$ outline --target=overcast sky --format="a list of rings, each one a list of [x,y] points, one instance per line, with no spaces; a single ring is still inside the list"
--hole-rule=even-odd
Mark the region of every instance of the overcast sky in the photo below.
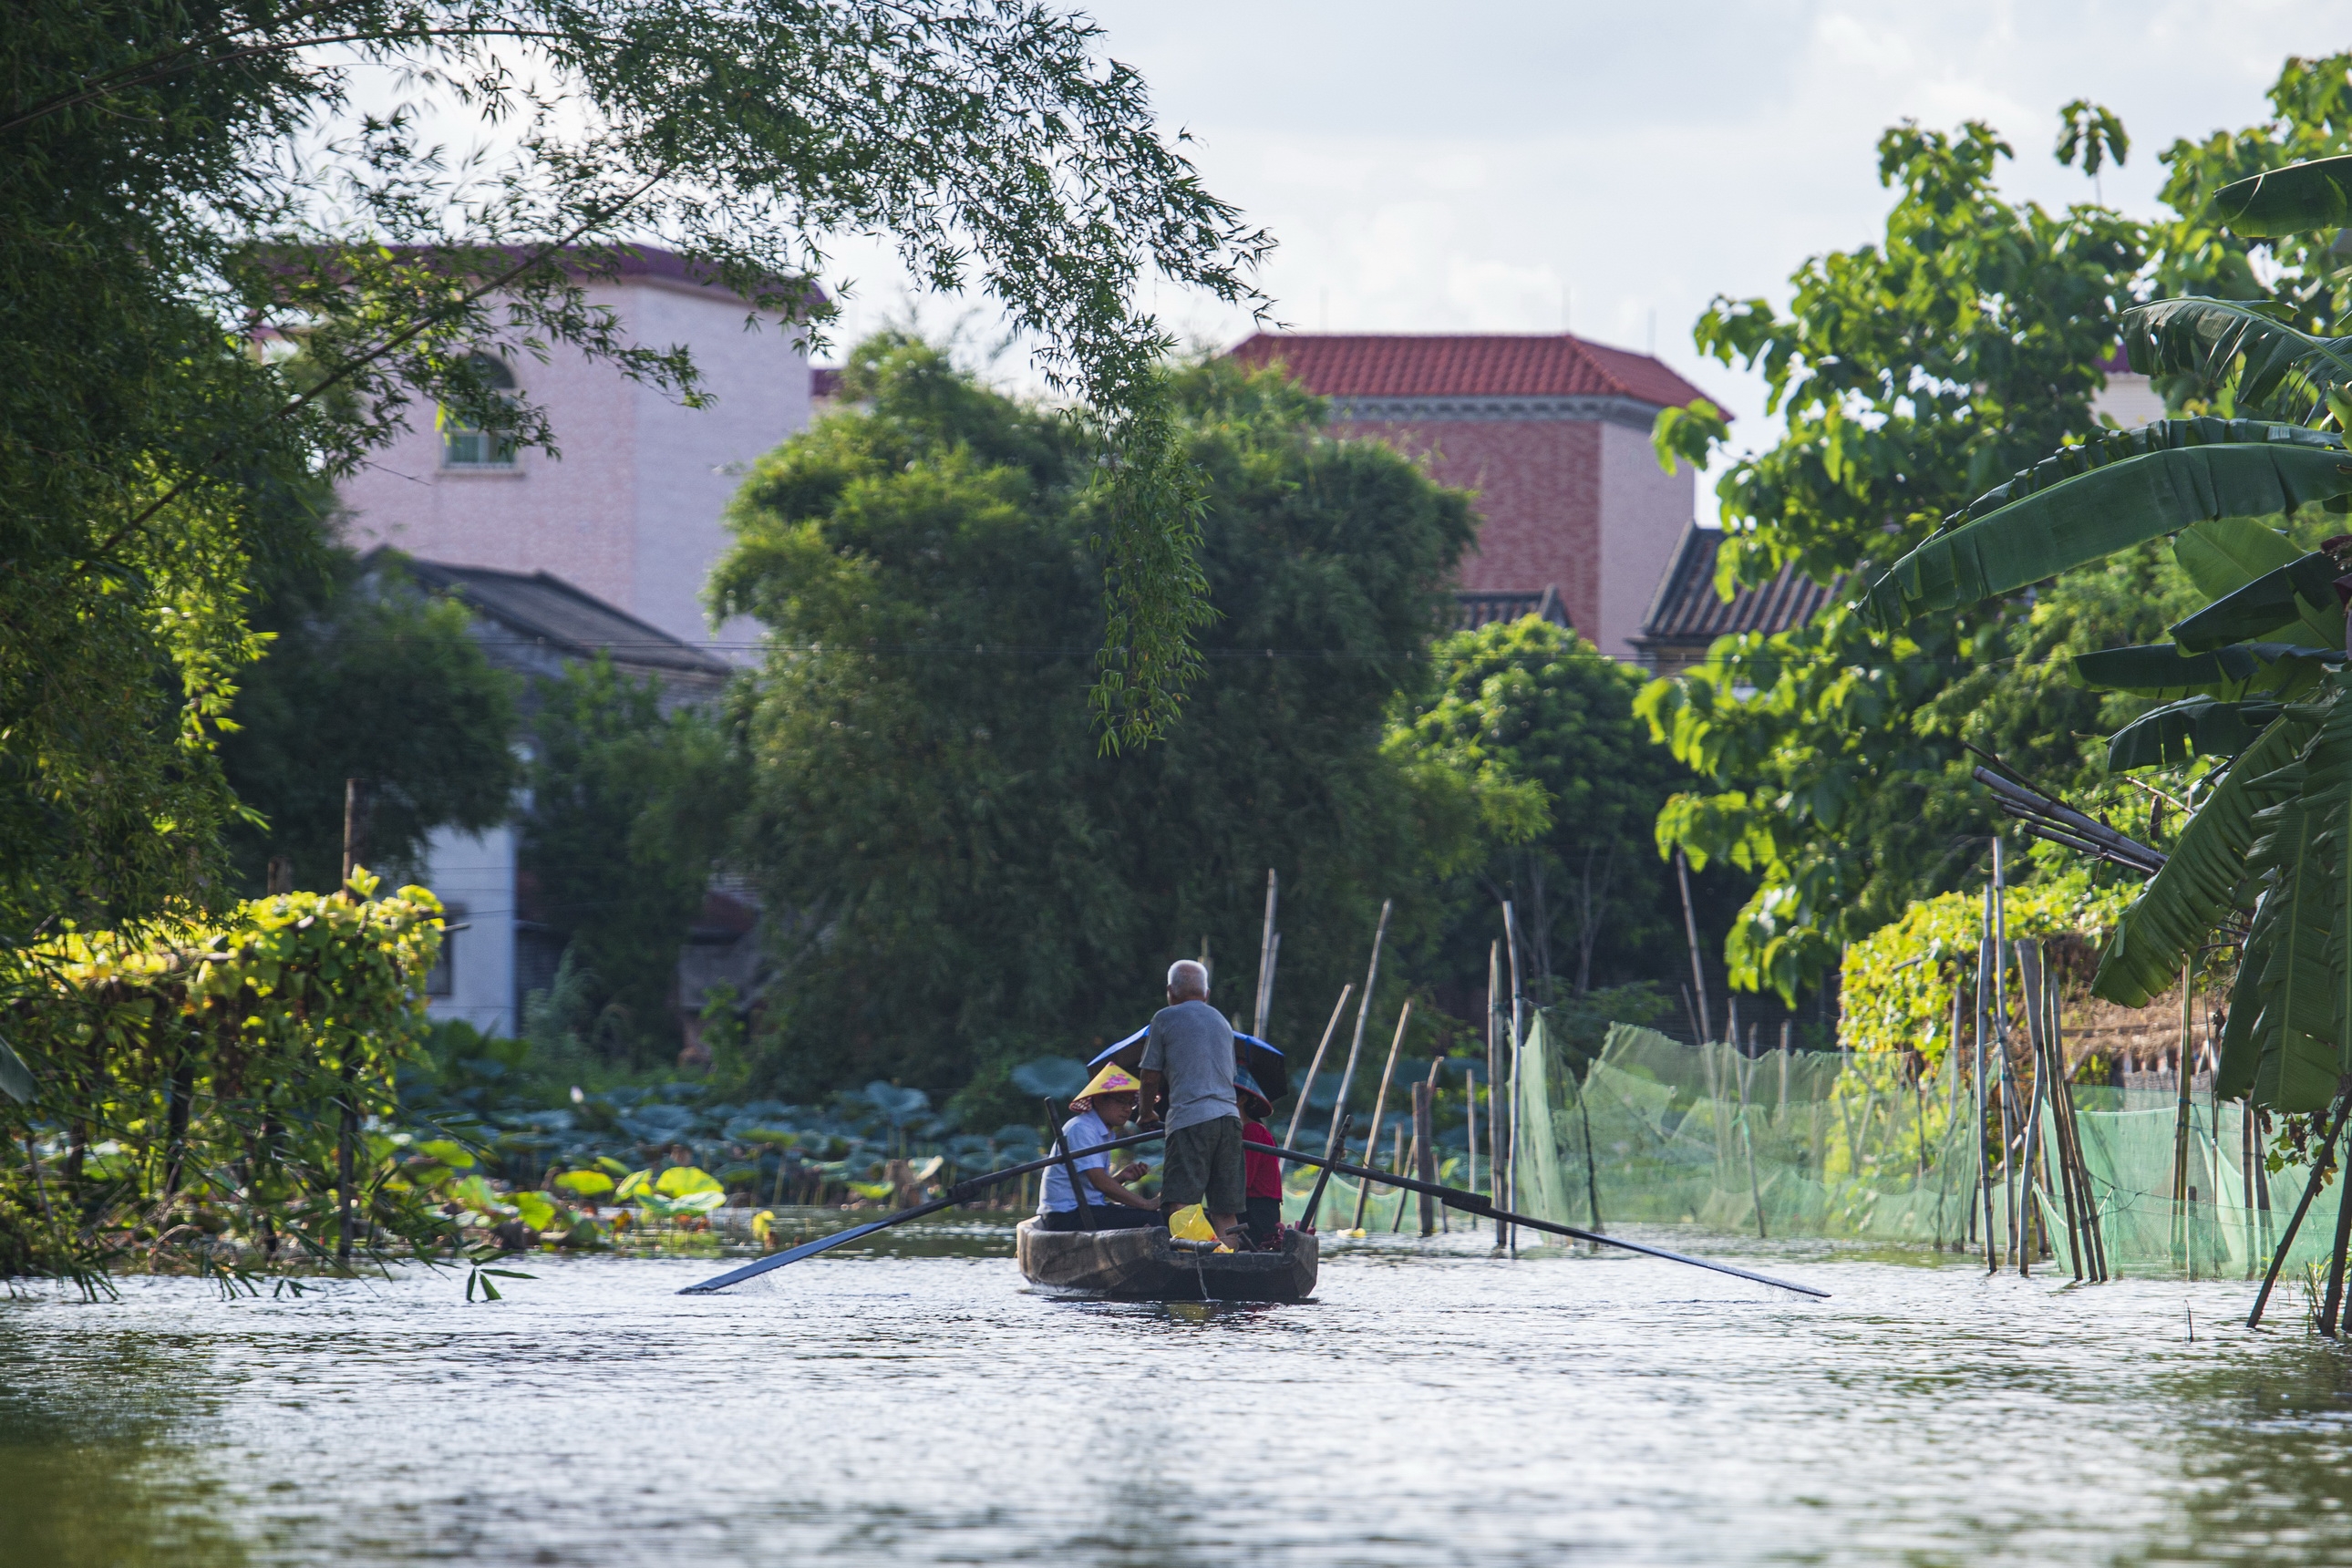
[[[1937,128],[1980,117],[2016,148],[2008,187],[2053,206],[2090,196],[2091,182],[2052,159],[2060,105],[2084,96],[2117,110],[2134,140],[2129,164],[2102,175],[2105,199],[2128,210],[2154,211],[2166,145],[2256,120],[2283,58],[2352,47],[2352,5],[2305,0],[1866,5],[1767,0],[1642,7],[1495,0],[1450,5],[1282,0],[1097,0],[1108,52],[1142,70],[1169,130],[1188,130],[1207,185],[1281,241],[1264,279],[1284,321],[1301,330],[1573,331],[1633,349],[1654,351],[1759,433],[1761,384],[1691,352],[1690,325],[1714,294],[1786,296],[1785,278],[1806,256],[1874,238],[1890,199],[1875,180],[1874,144],[1884,127],[1908,117]],[[844,339],[908,310],[909,297],[884,247],[840,244],[838,272],[856,279]],[[1241,314],[1170,293],[1153,304],[1183,334],[1231,342],[1250,330]],[[926,300],[920,319],[941,329],[957,307]],[[997,377],[1025,380],[1016,362],[999,362]]]

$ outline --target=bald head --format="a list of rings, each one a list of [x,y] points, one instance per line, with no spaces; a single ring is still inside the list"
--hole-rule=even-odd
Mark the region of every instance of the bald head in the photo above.
[[[1209,993],[1209,973],[1202,964],[1193,960],[1179,960],[1169,968],[1166,984],[1167,993],[1171,1004],[1190,1000],[1205,1000]]]

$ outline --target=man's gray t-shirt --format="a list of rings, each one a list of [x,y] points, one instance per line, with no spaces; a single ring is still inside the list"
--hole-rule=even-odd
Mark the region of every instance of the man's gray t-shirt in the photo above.
[[[1168,1081],[1169,1103],[1164,1123],[1167,1131],[1239,1114],[1234,1084],[1234,1037],[1227,1020],[1205,1001],[1193,999],[1162,1009],[1152,1018],[1139,1067],[1162,1073]]]

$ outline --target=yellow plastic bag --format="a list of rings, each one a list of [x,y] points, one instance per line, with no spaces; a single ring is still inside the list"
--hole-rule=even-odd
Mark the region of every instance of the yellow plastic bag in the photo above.
[[[1170,1233],[1178,1239],[1215,1242],[1221,1239],[1205,1216],[1204,1205],[1196,1203],[1175,1210],[1170,1216]]]

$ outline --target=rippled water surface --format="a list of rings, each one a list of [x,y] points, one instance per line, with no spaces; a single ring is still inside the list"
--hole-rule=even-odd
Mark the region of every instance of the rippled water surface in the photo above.
[[[1003,1255],[1005,1236],[965,1230],[877,1256],[818,1258],[732,1296],[677,1298],[710,1262],[591,1260],[542,1264],[501,1303],[467,1305],[448,1276],[317,1285],[301,1300],[226,1301],[193,1281],[131,1281],[112,1305],[44,1296],[0,1304],[0,1562],[33,1563],[2352,1563],[2352,1415],[2345,1362],[2293,1326],[2247,1334],[2248,1286],[1990,1280],[1964,1263],[1756,1250],[1741,1260],[1834,1290],[1822,1303],[1655,1261],[1544,1254],[1496,1261],[1463,1237],[1327,1257],[1317,1301],[1260,1309],[1084,1304],[1028,1292]]]

